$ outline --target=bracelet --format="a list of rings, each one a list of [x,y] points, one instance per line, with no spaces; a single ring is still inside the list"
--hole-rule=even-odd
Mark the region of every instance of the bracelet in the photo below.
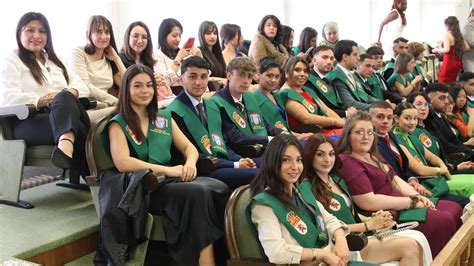
[[[365,227],[366,232],[370,231],[368,228],[367,221],[364,221],[363,223]]]
[[[43,97],[44,103],[45,101],[45,106],[49,108],[50,106],[50,101],[48,96],[46,95],[44,95]]]
[[[409,207],[409,209],[411,209],[415,208],[416,205],[419,201],[419,194],[414,194],[416,195],[410,195],[409,197],[411,201]]]
[[[316,250],[313,248],[311,249],[312,253],[312,261],[316,261],[317,257],[316,256]]]

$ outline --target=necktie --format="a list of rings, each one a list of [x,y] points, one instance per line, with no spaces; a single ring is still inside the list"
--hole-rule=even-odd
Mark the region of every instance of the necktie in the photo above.
[[[381,75],[379,74],[381,73],[375,73],[375,75],[379,81],[382,85],[383,88],[386,92],[387,88],[386,85]]]
[[[326,77],[322,78],[322,79],[328,86],[332,87],[332,84],[330,80]]]
[[[242,114],[243,112],[243,114],[248,121],[248,115],[245,108],[244,104],[242,102],[238,101],[239,102],[236,102],[237,107]]]
[[[198,113],[199,118],[204,126],[206,129],[207,127],[207,118],[204,107],[203,103],[200,103],[196,105],[196,106]]]
[[[394,156],[398,159],[400,167],[403,167],[403,161],[401,156],[396,146],[391,142],[388,134],[383,137],[383,138],[391,150]]]

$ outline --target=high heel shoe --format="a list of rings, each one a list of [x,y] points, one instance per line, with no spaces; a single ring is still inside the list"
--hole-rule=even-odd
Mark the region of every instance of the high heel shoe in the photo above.
[[[72,164],[72,158],[67,155],[57,146],[56,146],[52,154],[51,158],[52,162],[56,167],[61,168],[64,170],[70,168]],[[68,141],[72,144],[74,145],[74,143],[71,139],[63,138],[58,141]]]

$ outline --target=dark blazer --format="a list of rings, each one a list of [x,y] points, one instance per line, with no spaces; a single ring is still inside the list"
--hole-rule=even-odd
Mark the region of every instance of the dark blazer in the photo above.
[[[238,161],[243,157],[238,155],[234,152],[226,145],[228,159],[219,158],[219,165],[218,163],[219,168],[233,168],[234,166],[233,162]],[[192,136],[186,124],[182,118],[176,114],[177,113],[172,112],[172,118],[174,119],[178,126],[185,135],[198,150],[199,152],[199,147]],[[180,101],[187,106],[197,115],[198,115],[190,99],[187,94],[183,91],[173,100],[176,101],[176,100]],[[209,124],[213,121],[208,121]],[[206,108],[205,103],[204,106]]]
[[[424,122],[426,129],[432,133],[439,140],[440,144],[445,152],[448,153],[462,152],[466,153],[467,157],[472,157],[473,153],[474,154],[472,149],[464,145],[463,142],[456,137],[450,128],[449,123],[443,116],[439,117],[434,110],[430,109],[429,114],[427,118]]]
[[[393,153],[388,145],[382,137],[378,137],[378,142],[377,146],[380,153],[385,160],[394,170],[399,177],[406,181],[413,176],[409,169],[409,163],[408,159],[406,155],[401,148],[395,135],[391,132],[389,132],[389,138],[394,144],[397,148],[402,158],[402,166],[400,166],[399,160]]]
[[[315,91],[320,100],[324,102],[330,109],[334,111],[341,117],[346,117],[346,113],[345,109],[341,108],[342,107],[335,106],[328,100],[322,94],[317,88],[315,88],[313,84],[308,80],[305,84],[306,87],[310,88]],[[332,83],[324,81],[326,85],[327,85],[333,89],[336,94],[337,96],[338,94],[339,93],[335,89]],[[318,73],[311,69],[310,71],[310,75],[313,75],[318,77],[321,78]]]
[[[261,144],[265,147],[268,143],[268,137],[263,136],[251,135],[246,135],[240,131],[237,127],[228,116],[225,110],[222,107],[220,111],[222,120],[222,131],[225,142],[229,145],[236,145]],[[224,88],[216,92],[212,97],[221,97],[229,103],[237,108],[237,107],[231,95],[228,87],[224,87]],[[267,132],[268,136],[274,136],[280,134],[283,130],[275,127],[267,122],[263,119]],[[250,124],[250,123],[247,119],[247,123]],[[245,105],[245,102],[242,103]]]
[[[394,72],[394,68],[392,66],[391,68],[387,68],[387,69],[383,71],[383,76],[385,80],[388,80]],[[390,61],[390,62],[395,63],[395,59],[393,57]]]

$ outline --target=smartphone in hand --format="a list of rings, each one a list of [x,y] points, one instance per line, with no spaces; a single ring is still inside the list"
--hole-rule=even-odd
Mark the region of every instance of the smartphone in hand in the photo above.
[[[188,39],[183,47],[185,49],[190,49],[194,46],[194,42],[195,38],[193,37],[192,37],[188,38]]]

